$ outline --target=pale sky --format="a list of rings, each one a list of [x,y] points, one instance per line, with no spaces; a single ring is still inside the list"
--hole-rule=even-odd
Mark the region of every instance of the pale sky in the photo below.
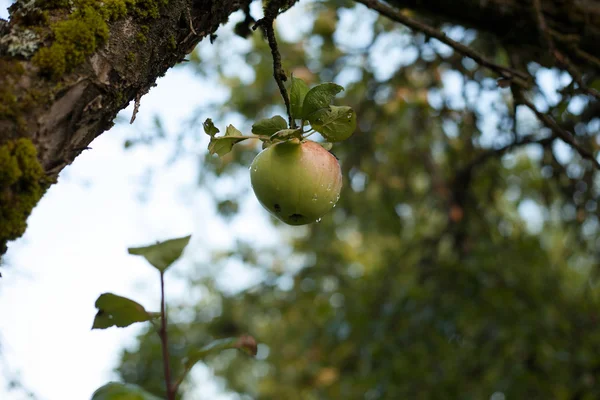
[[[7,266],[0,281],[0,324],[2,356],[11,369],[20,371],[23,383],[44,399],[89,399],[93,391],[109,379],[111,368],[116,365],[119,348],[136,333],[136,328],[89,331],[94,314],[94,302],[99,294],[108,291],[132,297],[155,310],[158,304],[156,272],[140,258],[127,255],[127,247],[193,233],[191,247],[207,246],[211,242],[228,243],[227,232],[214,215],[213,206],[200,191],[182,201],[180,194],[182,187],[194,187],[198,164],[186,159],[167,169],[158,172],[147,203],[140,203],[136,197],[141,188],[140,177],[149,165],[160,167],[165,163],[170,145],[147,147],[142,145],[132,151],[123,151],[123,141],[134,128],[126,125],[120,125],[103,135],[62,174],[58,183],[51,188],[31,215],[26,235],[11,245],[6,256]],[[172,121],[182,118],[203,98],[196,95],[183,95],[177,88],[193,89],[183,93],[214,93],[185,71],[172,71],[143,100],[136,126],[142,125],[157,111]],[[123,112],[131,116],[131,107]]]

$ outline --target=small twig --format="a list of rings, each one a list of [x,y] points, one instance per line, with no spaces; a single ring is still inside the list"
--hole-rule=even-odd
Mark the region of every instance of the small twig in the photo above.
[[[477,166],[482,164],[489,159],[493,157],[499,157],[516,148],[530,144],[538,144],[545,146],[552,142],[557,138],[553,136],[541,138],[536,138],[533,136],[526,136],[516,140],[509,144],[499,148],[491,149],[481,153],[462,170],[458,175],[469,173]]]
[[[581,48],[576,48],[575,50],[575,54],[579,57],[585,60],[591,64],[595,65],[596,68],[600,68],[600,58],[594,56],[580,49]]]
[[[556,50],[555,55],[558,61],[563,64],[563,65],[567,71],[571,76],[578,86],[580,91],[581,91],[600,100],[600,92],[593,88],[588,87],[583,81],[582,75],[576,66],[572,62],[568,57],[557,51]]]
[[[269,137],[265,135],[255,135],[251,136],[247,135],[230,135],[228,136],[219,136],[214,138],[218,140],[222,138],[231,139],[239,139],[243,140],[248,139],[268,139]]]
[[[84,147],[76,147],[72,149],[71,150],[71,151],[76,152],[82,152],[86,150],[91,150],[92,148],[88,146]]]
[[[591,161],[596,168],[600,169],[600,164],[592,153],[588,150],[582,147],[576,140],[573,134],[562,128],[550,115],[540,112],[531,101],[527,100],[524,96],[520,96],[519,102],[529,108],[536,116],[547,128],[551,129],[554,134],[568,144],[579,153],[581,157],[590,161]]]
[[[285,104],[288,117],[289,125],[291,129],[295,128],[295,124],[291,114],[291,108],[290,101],[285,86],[283,82],[287,80],[287,77],[281,65],[281,58],[278,49],[272,22],[269,26],[264,28],[271,50],[273,58],[274,76]]]
[[[159,331],[159,335],[161,340],[164,372],[167,396],[167,400],[175,400],[175,391],[171,381],[171,375],[169,358],[167,324],[167,317],[165,303],[164,278],[164,273],[162,270],[160,273],[161,299],[160,311],[161,315],[161,326]]]
[[[191,31],[194,35],[198,36],[198,35],[194,28],[192,19],[191,14],[189,7],[186,7],[186,9],[189,25]]]
[[[410,28],[415,31],[421,32],[440,41],[441,42],[451,47],[458,52],[472,59],[482,66],[485,67],[501,76],[502,78],[509,79],[516,83],[523,88],[529,88],[530,77],[527,73],[508,67],[502,66],[492,62],[476,51],[467,46],[448,37],[444,32],[406,16],[397,10],[382,3],[376,0],[356,0],[356,2],[361,3],[385,16]]]
[[[520,93],[520,88],[508,81],[512,97],[512,125],[512,132],[513,138],[515,142],[519,139],[518,130],[518,105],[519,107],[518,98],[519,100],[518,93]],[[520,58],[512,54],[509,56],[510,64],[513,68],[521,64],[520,62]]]
[[[134,103],[134,108],[131,119],[130,120],[130,124],[133,124],[134,120],[135,121],[137,114],[139,110],[140,104],[141,94],[138,93],[136,96]]]
[[[256,24],[251,28],[254,30],[261,26],[268,41],[273,59],[274,78],[278,86],[286,107],[290,129],[295,129],[295,122],[292,117],[290,101],[284,83],[287,79],[287,77],[281,63],[281,56],[279,52],[273,25],[276,17],[279,15],[280,1],[271,0],[264,9],[265,14],[264,17],[256,22]]]

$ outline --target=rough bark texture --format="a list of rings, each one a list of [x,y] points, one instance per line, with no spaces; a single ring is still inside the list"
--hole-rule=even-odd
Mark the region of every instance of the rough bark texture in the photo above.
[[[117,113],[133,100],[139,100],[167,70],[181,60],[203,38],[210,35],[235,11],[246,6],[251,0],[18,0],[10,9],[10,21],[0,20],[0,255],[4,253],[6,241],[17,238],[24,232],[26,218],[45,190],[56,178],[61,170],[70,163],[99,135],[110,128]],[[533,0],[388,0],[395,7],[412,10],[437,22],[456,23],[492,34],[502,43],[520,54],[522,62],[535,61],[541,64],[555,64],[555,56],[548,51],[548,36],[541,33]],[[600,3],[594,0],[541,0],[541,7],[554,47],[583,70],[600,72]]]
[[[9,87],[19,103],[35,89],[41,101],[31,100],[28,107],[12,117],[0,119],[1,142],[20,137],[29,137],[37,148],[40,161],[45,171],[54,177],[99,135],[111,127],[116,114],[132,100],[146,93],[167,70],[181,60],[201,39],[214,32],[240,5],[240,0],[219,0],[190,2],[183,0],[169,0],[168,4],[160,8],[160,15],[156,18],[139,18],[134,15],[128,15],[109,24],[109,36],[105,43],[97,48],[86,60],[71,73],[56,77],[47,78],[39,75],[40,69],[32,61],[6,54],[0,60],[4,69],[18,69],[16,74],[3,73],[0,77],[0,87]],[[52,14],[50,20],[61,14],[62,9],[48,11]],[[19,29],[11,18],[9,29]],[[44,43],[49,44],[55,39],[49,36]],[[192,22],[197,35],[190,30]]]

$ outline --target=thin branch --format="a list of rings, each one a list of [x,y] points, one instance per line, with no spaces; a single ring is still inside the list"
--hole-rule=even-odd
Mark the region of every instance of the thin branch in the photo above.
[[[512,102],[512,135],[515,142],[519,139],[518,130],[518,106],[517,97],[515,94],[516,92],[520,93],[519,88],[514,83],[509,85],[513,101]],[[513,54],[509,54],[510,66],[514,67],[519,64],[519,58]]]
[[[256,22],[252,29],[254,30],[261,26],[268,41],[273,59],[274,78],[278,86],[286,107],[290,129],[295,129],[295,122],[292,117],[290,101],[284,83],[287,79],[287,77],[281,63],[281,56],[279,52],[273,25],[276,17],[279,15],[279,11],[282,1],[270,0],[264,10],[265,14],[264,17]]]
[[[598,68],[600,68],[600,58],[594,56],[584,51],[579,48],[576,48],[575,51],[576,55],[585,60],[591,64],[593,64]]]
[[[194,35],[198,36],[198,34],[195,30],[194,28],[192,19],[189,7],[186,7],[186,10],[188,19],[189,27],[191,31]]]
[[[142,97],[142,93],[138,93],[135,98],[133,114],[130,120],[130,124],[133,124],[136,118],[137,114],[139,110],[141,97]]]
[[[376,0],[356,0],[356,2],[363,4],[369,8],[374,10],[381,14],[414,30],[430,36],[451,47],[458,52],[472,59],[482,66],[485,67],[501,76],[502,78],[511,80],[524,88],[529,88],[531,78],[527,73],[508,67],[499,65],[489,60],[481,54],[467,46],[448,37],[444,32],[406,16],[397,10]]]
[[[456,175],[470,175],[472,170],[477,166],[482,164],[491,158],[501,156],[508,152],[520,147],[531,144],[538,144],[545,146],[552,142],[557,138],[553,136],[541,138],[536,138],[533,136],[526,136],[512,142],[512,143],[496,149],[491,149],[481,153]]]
[[[581,157],[590,161],[596,168],[600,169],[600,164],[593,154],[593,153],[581,146],[576,140],[573,134],[562,128],[552,117],[547,114],[540,112],[531,101],[527,100],[524,96],[520,96],[519,102],[529,108],[546,127],[552,130],[554,134],[568,144],[579,153]]]
[[[169,358],[167,324],[167,317],[165,303],[164,276],[164,273],[162,270],[160,273],[161,299],[160,309],[161,317],[161,325],[159,335],[161,340],[163,361],[164,373],[167,395],[167,400],[175,400],[175,395],[176,393],[171,382],[171,375]]]
[[[557,51],[556,51],[555,55],[558,61],[563,64],[568,73],[569,73],[578,86],[581,91],[600,100],[600,92],[593,88],[588,87],[583,81],[582,75],[577,68],[568,57]]]
[[[285,104],[289,122],[289,126],[293,129],[295,127],[293,119],[292,120],[290,101],[284,83],[288,79],[282,67],[280,54],[278,50],[276,39],[273,27],[273,21],[270,21],[268,25],[263,25],[271,50],[273,61],[274,76]]]
[[[476,51],[462,44],[451,39],[441,31],[404,15],[399,11],[376,0],[354,0],[387,17],[408,27],[415,31],[421,32],[446,44],[458,52],[474,60],[480,65],[489,69],[500,75],[499,85],[505,87],[514,84],[523,89],[529,89],[530,77],[527,73],[512,68],[499,65],[492,62]],[[591,152],[581,146],[575,139],[574,135],[564,129],[550,116],[541,112],[517,90],[515,101],[528,107],[546,127],[552,130],[555,135],[567,143],[585,159],[591,161],[596,168],[600,169],[600,164]],[[538,13],[538,22],[542,21],[540,26],[548,33],[548,40],[553,34],[552,30],[548,29],[545,23],[538,0],[533,0]]]

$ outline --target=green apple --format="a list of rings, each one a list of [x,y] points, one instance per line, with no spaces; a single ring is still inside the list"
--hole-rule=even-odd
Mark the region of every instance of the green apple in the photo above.
[[[317,221],[334,208],[339,198],[342,185],[342,177],[340,165],[337,159],[320,145],[308,140],[302,142],[294,141],[281,142],[268,147],[256,156],[250,168],[251,183],[256,196],[260,203],[273,215],[285,223],[292,225],[303,225]]]

